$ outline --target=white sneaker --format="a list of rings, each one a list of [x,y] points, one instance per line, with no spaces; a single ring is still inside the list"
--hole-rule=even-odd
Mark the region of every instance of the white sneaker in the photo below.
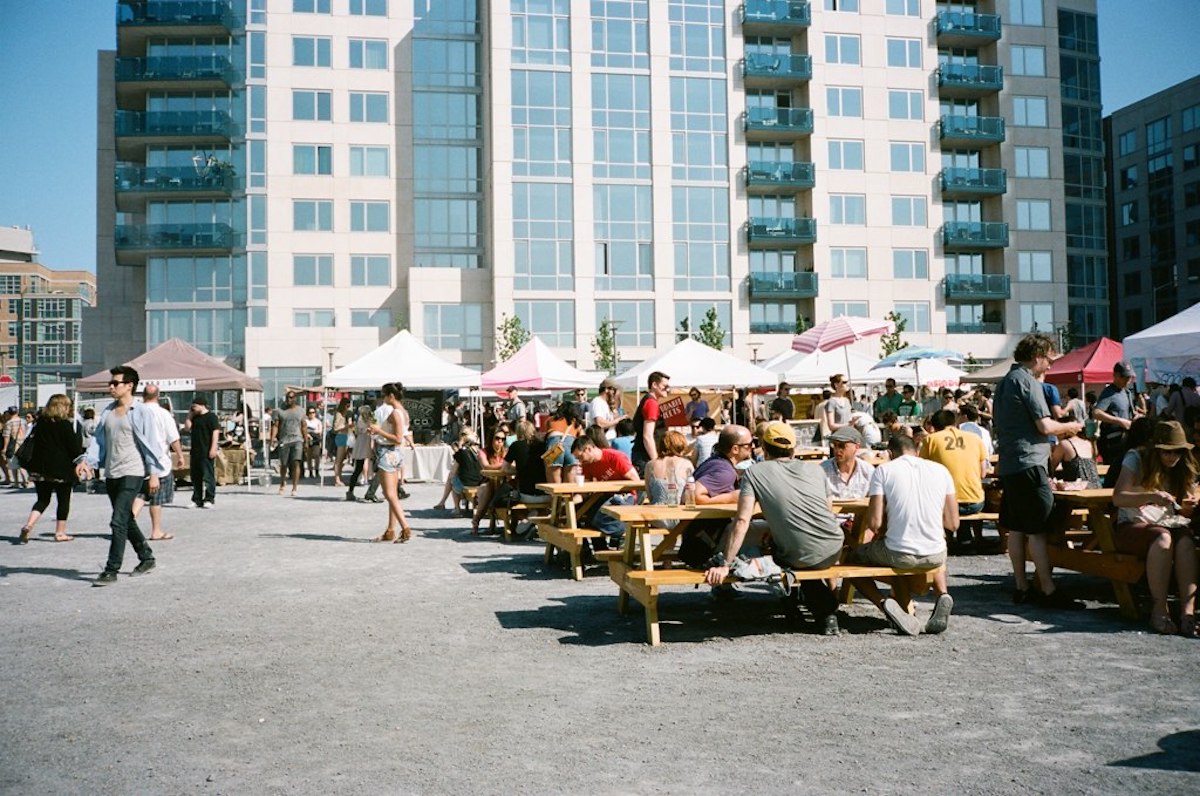
[[[948,626],[948,622],[953,608],[953,598],[948,594],[942,594],[937,599],[933,612],[928,620],[924,630],[925,634],[939,634],[945,632]]]
[[[884,602],[882,610],[899,632],[913,637],[919,635],[921,631],[919,620],[903,609],[895,599],[889,597]]]

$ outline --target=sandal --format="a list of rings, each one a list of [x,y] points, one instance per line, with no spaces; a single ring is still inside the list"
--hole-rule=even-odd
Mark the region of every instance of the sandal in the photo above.
[[[410,526],[406,525],[402,527],[400,536],[394,540],[397,543],[407,543],[412,537],[412,530]]]
[[[65,534],[61,535],[56,535],[54,539],[55,542],[69,542],[74,540],[73,536]],[[170,538],[169,536],[165,538]]]
[[[394,529],[388,529],[382,534],[372,539],[371,542],[393,542],[397,541]]]
[[[1159,634],[1170,635],[1177,634],[1179,631],[1175,624],[1167,613],[1151,615],[1150,623],[1153,630]]]
[[[32,530],[32,528],[28,526],[21,528],[19,538],[19,544],[28,544]]]

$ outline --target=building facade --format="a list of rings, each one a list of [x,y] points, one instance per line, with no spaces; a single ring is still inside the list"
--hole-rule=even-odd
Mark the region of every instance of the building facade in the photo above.
[[[166,2],[118,2],[117,52],[100,54],[99,306],[91,317],[110,333],[86,354],[96,368],[177,335],[274,383],[311,384],[404,326],[452,360],[486,369],[494,363],[497,325],[513,315],[571,362],[590,367],[596,330],[611,324],[622,362],[635,363],[716,315],[728,345],[747,356],[784,350],[796,328],[842,314],[907,319],[906,340],[998,359],[1026,329],[1102,334],[1106,294],[1099,112],[1094,0],[813,0],[225,0]]]
[[[27,230],[0,229],[0,377],[8,377],[21,386],[21,404],[32,404],[36,399],[38,383],[69,383],[83,375],[81,352],[83,309],[95,303],[96,277],[88,271],[52,270],[37,262],[31,233]]]
[[[1111,241],[1112,281],[1121,296],[1112,306],[1112,325],[1121,337],[1136,333],[1200,301],[1200,77],[1195,77],[1114,112],[1104,120],[1109,192],[1108,219]]]

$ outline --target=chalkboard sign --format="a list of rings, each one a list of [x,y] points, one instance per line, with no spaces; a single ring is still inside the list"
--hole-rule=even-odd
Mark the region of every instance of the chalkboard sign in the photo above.
[[[410,416],[411,426],[415,441],[419,443],[425,443],[437,437],[440,432],[443,406],[444,395],[442,391],[406,391],[403,403]]]
[[[239,390],[222,390],[219,394],[219,410],[224,411],[233,412],[239,410],[241,393]]]

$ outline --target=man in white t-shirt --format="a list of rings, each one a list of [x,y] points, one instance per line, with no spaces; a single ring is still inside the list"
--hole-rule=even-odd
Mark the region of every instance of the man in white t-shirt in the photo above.
[[[152,530],[149,538],[152,542],[173,539],[173,534],[165,533],[162,528],[162,506],[174,502],[174,479],[172,469],[184,469],[178,424],[170,412],[159,403],[159,387],[148,383],[143,389],[143,403],[153,410],[152,417],[159,432],[159,439],[162,444],[157,456],[161,467],[168,473],[160,479],[159,489],[154,494],[145,489],[133,503],[132,512],[135,521],[144,505],[149,502]]]
[[[619,386],[612,378],[604,378],[599,387],[599,394],[590,403],[588,408],[587,419],[588,424],[599,426],[605,433],[606,438],[610,440],[616,438],[615,427],[618,420],[610,402],[619,392]]]
[[[937,597],[935,608],[924,629],[924,633],[937,634],[945,631],[954,602],[948,593],[944,565],[946,558],[946,532],[956,530],[959,522],[958,504],[954,482],[948,470],[940,464],[918,458],[915,442],[909,436],[895,435],[887,443],[891,461],[876,468],[869,489],[868,532],[863,545],[853,548],[847,556],[847,563],[882,566],[914,570],[938,570],[934,577],[934,587]],[[884,598],[873,579],[854,579],[853,584],[888,617],[900,632],[914,637],[921,632],[920,622],[892,597]],[[885,536],[878,535],[887,514]]]

